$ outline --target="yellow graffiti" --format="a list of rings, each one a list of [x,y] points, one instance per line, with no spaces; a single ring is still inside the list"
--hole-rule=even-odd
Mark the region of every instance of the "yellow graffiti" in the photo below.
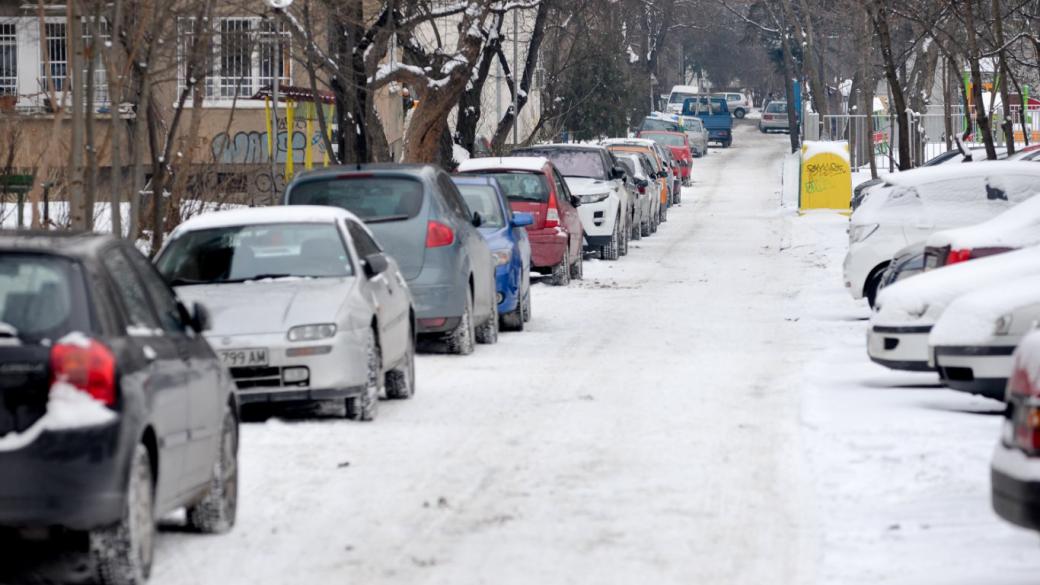
[[[822,153],[803,160],[801,172],[801,186],[800,209],[825,209],[848,210],[850,206],[851,192],[851,169],[847,160],[835,153]]]

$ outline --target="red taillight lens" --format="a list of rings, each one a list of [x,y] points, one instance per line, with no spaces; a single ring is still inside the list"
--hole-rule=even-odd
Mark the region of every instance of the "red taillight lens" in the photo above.
[[[965,261],[971,259],[971,249],[961,249],[959,250],[951,250],[948,255],[945,265],[949,265]]]
[[[115,381],[115,358],[109,349],[95,340],[89,340],[83,343],[60,343],[53,346],[50,354],[51,370],[51,383],[64,382],[86,393],[107,406],[113,406],[116,400]]]
[[[447,246],[451,245],[454,241],[454,232],[450,227],[442,223],[430,220],[428,223],[426,242],[426,248],[433,248]]]
[[[644,186],[639,186],[638,188],[638,192],[641,194],[645,194],[646,192],[646,187]]]
[[[544,228],[551,228],[558,227],[560,223],[560,218],[556,193],[554,189],[550,193],[544,224]]]

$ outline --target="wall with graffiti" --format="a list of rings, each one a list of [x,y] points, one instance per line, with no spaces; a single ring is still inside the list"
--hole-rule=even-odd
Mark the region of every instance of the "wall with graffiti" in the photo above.
[[[221,131],[211,139],[211,148],[215,162],[229,164],[250,164],[270,162],[268,133],[264,131],[240,131],[229,134]],[[285,163],[291,151],[294,162],[302,165],[305,161],[308,138],[303,130],[293,130],[291,149],[288,146],[288,132],[283,130],[278,133],[275,150],[277,163]],[[315,163],[320,165],[325,154],[325,145],[319,132],[315,130],[310,138]]]

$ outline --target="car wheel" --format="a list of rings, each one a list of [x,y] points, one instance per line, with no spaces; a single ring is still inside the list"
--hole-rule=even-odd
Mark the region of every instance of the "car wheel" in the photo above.
[[[519,292],[520,297],[514,310],[501,315],[502,329],[508,331],[523,331],[526,319],[525,308],[528,301],[529,292],[522,289]]]
[[[98,581],[105,585],[141,585],[147,581],[152,566],[156,525],[154,515],[154,482],[151,457],[145,445],[139,443],[135,448],[132,456],[129,479],[122,517],[119,523],[109,527],[93,530],[88,533],[89,548]]]
[[[610,237],[609,243],[601,248],[600,255],[603,260],[613,261],[618,259],[620,252],[620,219],[616,217],[614,228]]]
[[[388,399],[409,399],[414,395],[415,389],[415,336],[410,327],[405,361],[403,365],[387,373],[385,386]]]
[[[450,353],[461,355],[468,355],[474,352],[475,346],[474,338],[475,334],[472,318],[472,292],[467,289],[467,302],[464,313],[459,324],[449,337],[447,344]]]
[[[875,305],[876,299],[880,289],[880,285],[884,272],[884,266],[879,269],[876,269],[868,278],[864,287],[864,295],[872,309]]]
[[[225,533],[234,526],[236,517],[238,488],[237,479],[238,425],[234,415],[229,407],[225,407],[224,419],[221,434],[220,452],[214,467],[209,490],[203,500],[193,506],[187,507],[187,521],[189,526],[199,532],[210,534]]]
[[[574,280],[583,280],[583,267],[584,255],[580,253],[576,262],[571,265],[570,271],[571,279]]]
[[[668,209],[666,205],[662,205],[659,212],[660,216],[658,224],[661,224],[667,222],[667,215]]]
[[[569,249],[565,249],[563,258],[559,264],[553,267],[551,278],[551,284],[555,286],[565,286],[569,285],[571,278],[571,270],[569,258]]]
[[[476,329],[476,339],[478,343],[485,344],[494,344],[498,342],[499,322],[498,305],[492,300],[492,314],[483,324]]]
[[[631,240],[641,240],[643,236],[644,227],[644,223],[641,221],[636,221],[634,217],[631,226]]]
[[[730,147],[732,143],[732,139],[731,139],[724,141],[722,144],[723,148],[728,148]]]
[[[346,416],[349,420],[369,422],[375,419],[377,415],[379,398],[382,392],[382,383],[384,376],[382,369],[382,352],[375,331],[370,331],[366,344],[367,362],[367,374],[365,387],[362,394],[345,399]]]
[[[532,307],[531,294],[530,287],[528,287],[523,306],[523,322],[530,322],[532,315]]]
[[[620,256],[626,256],[628,253],[630,233],[628,229],[621,229],[619,227],[620,247],[619,252]],[[620,225],[620,218],[618,218],[618,222]]]
[[[658,229],[659,221],[660,217],[660,213],[659,209],[657,213],[651,213],[651,217],[649,221],[650,223],[650,234],[656,233]]]
[[[744,118],[746,114],[745,110],[739,108],[734,111],[734,116],[738,119],[742,119]]]

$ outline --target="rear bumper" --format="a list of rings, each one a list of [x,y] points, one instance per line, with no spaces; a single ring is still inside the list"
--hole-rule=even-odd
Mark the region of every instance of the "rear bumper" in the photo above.
[[[87,530],[115,524],[123,515],[127,466],[130,458],[126,446],[131,442],[122,440],[121,423],[118,419],[110,424],[80,429],[43,432],[36,440],[22,449],[0,453],[0,526],[27,528],[58,526],[74,530]]]
[[[730,129],[709,129],[709,140],[718,142],[731,140],[732,136],[732,133]]]
[[[991,495],[993,510],[1004,520],[1020,527],[1040,531],[1040,482],[1027,476],[1036,476],[1040,469],[1040,461],[1030,457],[1017,450],[998,443],[994,454],[991,469]]]
[[[365,389],[363,385],[338,388],[308,388],[300,389],[288,388],[274,389],[240,390],[237,394],[240,405],[245,405],[269,403],[308,402],[343,399],[363,394]]]
[[[550,228],[539,230],[528,230],[528,235],[531,247],[532,255],[531,263],[533,268],[548,268],[560,264],[563,260],[568,243],[568,233],[558,228]]]
[[[408,282],[413,299],[413,304],[417,320],[444,318],[454,319],[456,323],[464,312],[467,295],[465,280],[460,278],[460,284],[424,284],[417,282]],[[424,333],[423,326],[420,322],[418,329],[419,333]]]
[[[934,361],[942,382],[951,389],[1003,401],[1008,378],[1011,373],[1013,364],[1012,355],[1015,346],[940,346],[934,348]]]

